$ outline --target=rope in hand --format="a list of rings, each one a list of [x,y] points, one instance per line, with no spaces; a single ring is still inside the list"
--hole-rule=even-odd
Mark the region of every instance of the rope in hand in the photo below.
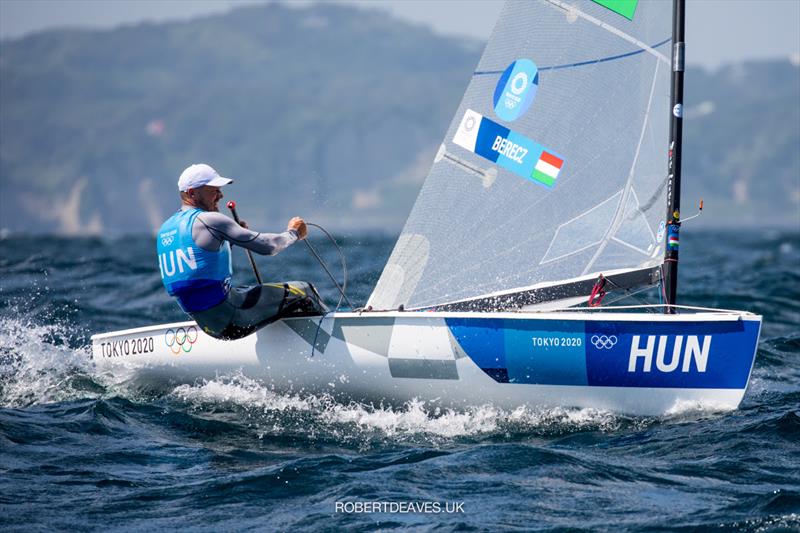
[[[355,307],[346,295],[346,291],[348,278],[348,274],[345,256],[337,242],[331,234],[320,225],[314,223],[306,222],[306,226],[311,226],[316,228],[323,232],[333,244],[339,253],[341,261],[343,273],[343,285],[339,284],[324,261],[311,244],[306,237],[303,241],[310,252],[322,267],[340,293],[340,297],[335,310],[338,311],[343,301],[347,303],[351,309],[355,309]],[[259,285],[263,284],[262,283],[261,277],[254,259],[250,250],[245,249],[252,268]],[[313,357],[315,352],[316,344],[323,320],[330,312],[326,312],[320,318],[312,345],[312,350],[311,357]],[[241,224],[236,208],[236,203],[230,200],[227,205],[235,221],[239,224]]]
[[[325,263],[307,239],[303,239],[311,253],[323,268],[339,291],[340,297],[335,310],[338,311],[343,300],[347,302],[351,309],[355,309],[355,307],[346,296],[346,291],[348,278],[348,274],[345,256],[339,245],[330,233],[321,226],[314,223],[306,222],[307,225],[318,229],[324,233],[335,246],[340,256],[343,273],[343,284],[340,286]],[[330,312],[326,312],[321,316],[317,325],[315,334],[312,346],[311,357],[314,357],[319,334],[323,321]]]
[[[307,238],[303,240],[312,254],[326,272],[333,283],[339,291],[341,295],[337,304],[336,309],[338,311],[343,300],[349,305],[351,309],[355,309],[355,307],[346,295],[346,291],[348,276],[345,256],[338,244],[331,234],[321,226],[317,224],[306,222],[307,225],[317,228],[324,233],[335,246],[340,256],[343,270],[343,286],[338,283],[321,257],[310,243]]]

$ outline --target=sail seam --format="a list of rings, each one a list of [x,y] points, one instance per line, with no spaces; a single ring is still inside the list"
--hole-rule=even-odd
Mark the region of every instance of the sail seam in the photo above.
[[[633,250],[646,256],[650,258],[650,253],[627,242],[618,238],[618,237],[614,236],[611,240],[621,245]]]
[[[537,71],[547,71],[564,69],[596,64],[634,56],[645,52],[647,50],[641,49],[635,51],[596,59],[586,60],[569,64],[539,67]],[[475,71],[472,76],[491,75],[497,75],[502,74],[505,70],[487,70],[485,71]],[[671,38],[667,38],[653,45],[652,48],[657,48],[671,41]]]
[[[582,247],[569,252],[547,260],[543,260],[538,264],[542,265],[550,263],[557,261],[566,257],[572,256],[589,249],[600,244],[603,240],[598,240]],[[550,248],[548,248],[549,253]]]

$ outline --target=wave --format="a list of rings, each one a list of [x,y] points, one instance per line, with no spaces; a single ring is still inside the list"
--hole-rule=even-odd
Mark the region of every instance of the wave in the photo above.
[[[71,338],[74,334],[73,329],[63,324],[40,324],[23,316],[0,319],[0,406],[11,408],[25,407],[31,405],[67,401],[75,399],[96,396],[103,392],[103,387],[92,378],[89,346],[72,347]]]
[[[169,395],[175,402],[182,403],[193,413],[217,416],[222,412],[237,416],[255,429],[259,438],[292,435],[317,440],[354,444],[364,447],[386,443],[439,444],[450,441],[495,438],[508,439],[525,438],[535,435],[560,435],[584,431],[614,431],[631,423],[642,424],[644,419],[635,419],[596,409],[565,408],[537,409],[522,407],[512,410],[503,410],[489,404],[457,410],[438,406],[436,402],[413,400],[400,406],[375,405],[358,403],[339,403],[329,396],[306,396],[277,394],[256,380],[239,374],[178,386]]]

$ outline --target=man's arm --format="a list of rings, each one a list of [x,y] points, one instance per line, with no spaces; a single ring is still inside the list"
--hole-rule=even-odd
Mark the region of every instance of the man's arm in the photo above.
[[[234,244],[246,248],[263,255],[275,255],[294,243],[298,238],[297,230],[291,229],[279,234],[254,232],[239,225],[232,219],[218,212],[203,212],[197,216],[192,229],[192,237],[201,248],[211,251],[218,251],[224,240]]]

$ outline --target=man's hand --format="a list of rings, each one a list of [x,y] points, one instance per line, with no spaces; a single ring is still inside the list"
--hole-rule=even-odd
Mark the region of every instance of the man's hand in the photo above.
[[[240,226],[246,229],[249,229],[249,227],[246,222],[247,221],[242,220],[238,220],[240,221],[238,222]]]
[[[287,230],[294,230],[297,232],[299,240],[302,240],[306,238],[308,232],[306,223],[302,218],[298,217],[293,217],[288,224]]]

